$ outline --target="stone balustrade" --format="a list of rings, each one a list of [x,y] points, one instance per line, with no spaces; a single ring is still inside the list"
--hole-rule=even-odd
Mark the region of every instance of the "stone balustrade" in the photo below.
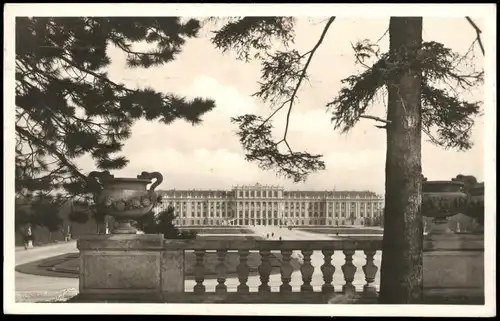
[[[280,241],[258,240],[243,241],[227,240],[165,240],[159,235],[89,235],[77,241],[81,259],[79,297],[84,301],[113,302],[114,300],[135,302],[228,303],[351,303],[348,298],[357,298],[358,303],[376,303],[377,289],[375,282],[379,269],[375,261],[376,254],[381,252],[382,240],[362,240]],[[481,236],[441,235],[434,239],[428,237],[424,243],[424,286],[439,294],[470,293],[474,290],[479,298],[484,293],[484,246]],[[208,255],[212,256],[210,276],[211,290],[206,284]],[[188,279],[186,256],[191,255],[191,271]],[[229,272],[228,255],[233,255],[233,269]],[[257,266],[250,266],[249,257],[253,255],[253,264],[258,253]],[[360,272],[364,275],[364,285],[360,287]],[[234,263],[235,254],[238,260],[235,268]],[[297,273],[301,279],[297,286]],[[318,273],[323,279],[318,281]],[[275,282],[270,282],[272,274]],[[331,262],[335,256],[335,265]]]
[[[255,240],[245,241],[223,240],[163,240],[161,236],[155,235],[90,235],[78,241],[81,256],[80,281],[80,297],[93,297],[97,300],[132,298],[142,297],[149,300],[206,302],[212,300],[223,301],[230,297],[233,301],[237,296],[242,301],[260,299],[266,302],[273,296],[278,297],[278,302],[295,296],[299,300],[304,297],[329,296],[336,292],[348,296],[357,293],[353,282],[355,274],[360,267],[366,278],[361,295],[368,297],[376,296],[375,278],[379,269],[374,262],[374,256],[381,248],[381,240],[342,241],[338,240],[318,241],[269,241]],[[204,283],[207,270],[205,256],[210,253],[218,258],[215,266],[216,282],[215,291],[207,291]],[[253,292],[248,282],[252,268],[248,262],[249,253],[259,253],[260,261],[257,269],[259,284]],[[282,281],[277,291],[272,291],[269,283],[272,270],[271,260],[275,254],[279,254],[279,273]],[[302,282],[299,291],[294,292],[291,284],[294,268],[290,261],[295,253],[301,258],[300,271]],[[194,285],[192,289],[186,289],[186,252],[193,252],[195,257],[193,269]],[[237,253],[239,260],[235,273],[229,274],[226,259],[228,253]],[[319,269],[323,280],[320,291],[315,292],[311,283],[315,269]],[[365,265],[358,267],[353,264],[353,255],[359,250],[366,256]],[[345,258],[342,266],[333,266],[332,261],[333,254],[340,254]],[[344,284],[337,289],[333,283],[335,273],[342,273]],[[321,255],[322,264],[316,267],[310,262],[313,255]],[[238,285],[230,290],[225,282],[232,278],[237,279]]]
[[[258,252],[261,260],[258,270],[260,281],[257,292],[262,294],[272,292],[269,283],[270,275],[273,268],[270,261],[271,253],[279,253],[281,257],[279,269],[282,284],[278,287],[280,293],[292,293],[291,277],[294,270],[290,261],[294,251],[300,253],[303,261],[300,268],[302,283],[300,287],[300,292],[314,292],[311,282],[315,268],[311,263],[311,257],[315,251],[320,252],[324,263],[319,267],[322,274],[324,283],[321,288],[322,293],[334,293],[335,289],[332,283],[334,274],[338,269],[343,275],[345,282],[340,291],[345,294],[351,294],[357,291],[352,283],[355,274],[358,269],[353,263],[352,258],[356,251],[363,251],[366,256],[366,263],[362,268],[366,282],[362,291],[368,294],[373,294],[377,292],[373,283],[379,268],[374,264],[374,257],[377,251],[381,249],[381,240],[341,241],[337,240],[327,241],[233,241],[220,240],[206,241],[190,241],[164,240],[164,246],[169,258],[176,263],[167,273],[169,279],[175,280],[176,284],[168,283],[174,292],[185,292],[184,286],[185,282],[184,270],[178,268],[184,265],[185,251],[193,251],[196,258],[194,269],[194,279],[196,283],[193,289],[193,293],[206,293],[204,256],[210,252],[216,252],[218,263],[215,268],[217,275],[217,284],[215,288],[215,293],[228,293],[228,288],[225,283],[228,277],[228,269],[225,262],[227,254],[232,251],[239,255],[239,264],[236,270],[239,283],[236,289],[236,293],[249,293],[250,289],[247,284],[251,268],[248,264],[248,257],[251,252]],[[332,257],[337,250],[346,258],[344,263],[340,268],[332,265]]]

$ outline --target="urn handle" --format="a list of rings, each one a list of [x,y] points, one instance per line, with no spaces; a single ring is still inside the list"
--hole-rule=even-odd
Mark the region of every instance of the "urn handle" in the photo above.
[[[101,172],[95,171],[91,171],[87,177],[87,185],[90,191],[92,192],[96,192],[100,189],[102,188],[102,180],[105,178],[113,178],[115,177],[109,173],[111,172],[107,171],[103,171]]]
[[[149,190],[152,191],[163,182],[163,177],[161,173],[157,172],[142,172],[141,174],[137,176],[137,178],[142,179],[150,179],[148,180],[156,179],[156,180],[151,186]]]

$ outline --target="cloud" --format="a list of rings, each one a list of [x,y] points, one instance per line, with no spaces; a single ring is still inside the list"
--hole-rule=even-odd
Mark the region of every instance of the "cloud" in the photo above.
[[[242,150],[235,134],[236,126],[231,123],[230,118],[243,113],[253,113],[255,109],[254,104],[251,98],[238,92],[236,87],[219,83],[215,78],[200,76],[193,79],[193,83],[177,92],[188,97],[200,96],[213,98],[216,102],[216,108],[203,116],[203,123],[194,126],[187,122],[179,120],[169,125],[142,120],[137,122],[132,129],[133,137],[126,142],[125,152],[132,157],[135,153],[139,155],[150,150],[159,150],[167,148],[172,148],[182,153],[186,153],[201,148],[209,150],[224,148],[234,152]]]
[[[199,75],[194,78],[190,86],[185,89],[180,90],[179,94],[194,97],[194,96],[209,97],[217,102],[217,108],[215,112],[207,114],[206,118],[221,117],[228,117],[242,114],[253,113],[256,109],[254,100],[250,97],[239,91],[236,86],[230,83],[221,83],[216,78],[205,75]]]

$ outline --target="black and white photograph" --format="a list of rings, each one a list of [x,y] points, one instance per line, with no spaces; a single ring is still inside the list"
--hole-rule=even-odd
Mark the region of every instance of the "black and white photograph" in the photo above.
[[[452,316],[491,317],[496,315],[496,9],[495,4],[104,4],[5,4],[4,11],[4,314],[156,314],[342,316]]]

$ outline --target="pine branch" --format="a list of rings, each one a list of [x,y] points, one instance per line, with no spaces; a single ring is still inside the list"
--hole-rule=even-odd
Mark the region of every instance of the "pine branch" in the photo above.
[[[483,57],[485,54],[485,50],[482,42],[481,35],[482,31],[469,16],[466,16],[466,19],[471,25],[474,29],[476,33],[476,40],[474,41],[477,41],[480,47],[481,53],[482,51]]]
[[[332,23],[335,21],[336,17],[331,17],[327,22],[319,39],[313,49],[309,52],[309,56],[306,62],[296,86],[290,98],[288,110],[287,114],[286,119],[285,129],[282,141],[284,141],[288,147],[291,153],[291,150],[286,140],[287,135],[289,127],[290,117],[293,106],[294,101],[303,79],[304,79],[308,68],[311,61],[317,49],[319,48],[323,41]]]
[[[292,43],[294,38],[293,28],[295,19],[292,17],[244,17],[237,19],[231,19],[220,29],[214,32],[214,37],[211,38],[211,42],[219,49],[223,52],[230,50],[234,51],[239,59],[249,62],[252,58],[259,59],[270,51],[275,44],[273,40],[279,40],[286,48],[291,41]],[[257,50],[253,56],[252,50]]]
[[[377,45],[389,32],[389,28],[387,28],[385,32],[383,34],[376,42]]]
[[[362,115],[358,117],[361,118],[370,119],[381,122],[388,124],[392,123],[391,122],[390,120],[383,119],[379,117],[375,116],[367,115]]]
[[[356,62],[360,64],[367,69],[370,69],[370,67],[362,61],[360,56],[361,55],[355,54],[355,56]],[[351,42],[350,41],[351,47],[355,53],[358,52],[357,51],[357,47],[356,49],[355,45]]]
[[[188,100],[170,93],[162,93],[149,88],[142,89],[128,88],[111,80],[106,70],[112,62],[109,52],[110,44],[119,44],[115,47],[128,55],[127,67],[149,67],[166,64],[174,59],[189,38],[195,37],[200,28],[198,20],[192,19],[184,23],[177,17],[17,17],[16,23],[16,192],[23,192],[39,188],[57,190],[62,186],[68,194],[77,194],[82,192],[81,180],[83,176],[73,162],[77,158],[87,154],[95,161],[96,166],[103,169],[119,169],[126,165],[128,160],[123,157],[110,157],[111,154],[120,152],[124,141],[130,136],[133,123],[136,119],[157,120],[167,125],[179,118],[195,124],[201,121],[201,115],[215,107],[215,101],[198,98]],[[155,46],[150,50],[134,50],[133,45],[144,41]],[[50,171],[60,165],[64,167],[58,171]],[[50,164],[54,158],[59,164]]]
[[[69,65],[85,73],[89,74],[98,79],[104,82],[106,82],[122,90],[129,92],[134,92],[134,90],[126,88],[124,85],[120,85],[114,82],[108,78],[98,74],[97,73],[82,66],[79,66],[69,59],[61,55],[58,57]]]
[[[20,126],[16,126],[16,132],[24,136],[30,141],[36,142],[39,145],[44,147],[48,150],[58,158],[60,162],[67,166],[73,173],[75,175],[82,179],[86,180],[88,178],[77,169],[75,165],[68,161],[66,157],[62,154],[53,146],[48,144],[41,139],[33,135]]]
[[[277,168],[280,175],[291,178],[296,182],[305,180],[308,173],[324,169],[324,162],[320,160],[323,155],[312,155],[306,152],[294,152],[287,140],[291,114],[298,92],[304,79],[307,79],[307,70],[317,50],[322,43],[330,26],[334,21],[336,17],[330,17],[314,47],[305,53],[301,54],[294,50],[282,52],[278,50],[275,54],[263,53],[272,59],[263,62],[263,71],[260,91],[254,94],[264,101],[270,101],[272,105],[284,99],[280,104],[266,119],[253,115],[245,115],[233,118],[231,122],[239,124],[238,136],[246,152],[246,160],[251,161],[257,161],[262,169]],[[272,126],[269,122],[282,108],[288,107],[286,118],[285,129],[282,139],[277,142],[273,139],[271,134]],[[219,37],[220,42],[225,43],[226,47],[231,47],[231,42]],[[286,147],[287,153],[280,152],[278,146],[283,143]],[[307,56],[305,64],[301,67],[301,60]]]

